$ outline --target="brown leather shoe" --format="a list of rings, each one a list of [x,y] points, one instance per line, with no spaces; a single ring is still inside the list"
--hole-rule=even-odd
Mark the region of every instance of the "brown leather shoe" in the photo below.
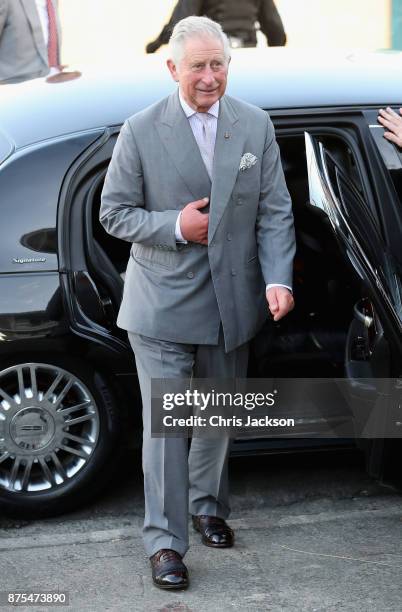
[[[224,519],[214,516],[204,515],[194,516],[193,514],[192,519],[193,525],[196,531],[200,532],[202,536],[202,543],[207,546],[221,548],[228,547],[232,547],[234,542],[234,532],[227,524]]]
[[[188,572],[186,567],[182,561],[181,555],[172,549],[161,549],[150,557],[150,561],[152,569],[152,575],[153,583],[158,587],[164,589],[186,589],[189,584]]]

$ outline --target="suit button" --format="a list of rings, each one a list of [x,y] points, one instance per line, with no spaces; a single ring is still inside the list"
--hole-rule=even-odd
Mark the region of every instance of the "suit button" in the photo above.
[[[194,273],[192,272],[188,272],[187,275],[188,278],[190,279],[194,278]]]
[[[240,198],[238,198],[237,203],[237,205],[241,206],[243,204],[243,200]]]
[[[237,276],[235,275],[237,274],[235,269],[232,269],[231,271],[231,275],[233,276]]]
[[[230,241],[232,240],[232,235],[233,234],[229,233],[227,235],[227,240]]]

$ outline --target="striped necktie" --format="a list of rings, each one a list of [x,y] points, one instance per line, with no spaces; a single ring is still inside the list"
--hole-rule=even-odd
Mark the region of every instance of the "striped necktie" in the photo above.
[[[58,35],[55,9],[52,0],[47,0],[48,24],[48,30],[49,34],[48,39],[48,59],[49,67],[59,67],[59,52]]]

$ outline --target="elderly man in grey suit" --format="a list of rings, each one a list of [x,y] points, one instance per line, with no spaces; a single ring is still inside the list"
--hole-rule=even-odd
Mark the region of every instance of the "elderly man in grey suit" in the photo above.
[[[123,125],[103,187],[100,220],[108,233],[132,243],[118,325],[126,330],[135,355],[143,403],[143,462],[145,501],[144,544],[151,561],[153,582],[161,588],[186,588],[189,575],[182,559],[188,548],[188,509],[193,517],[193,524],[207,546],[224,547],[233,545],[233,533],[225,521],[229,514],[227,462],[230,438],[213,439],[193,438],[188,456],[187,439],[151,437],[151,378],[224,377],[246,377],[248,341],[255,335],[270,310],[277,321],[293,307],[291,288],[295,243],[291,203],[284,179],[273,127],[267,112],[224,94],[230,58],[227,38],[218,24],[205,17],[190,17],[179,21],[172,34],[168,67],[179,88],[172,95],[128,119]]]
[[[12,83],[45,76],[50,73],[59,71],[59,57],[61,30],[57,11],[58,7],[58,0],[0,0],[0,84]]]

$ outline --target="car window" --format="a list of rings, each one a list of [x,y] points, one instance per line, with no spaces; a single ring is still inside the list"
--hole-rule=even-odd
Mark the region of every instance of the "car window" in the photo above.
[[[328,136],[322,136],[320,139],[326,151],[327,156],[332,159],[333,163],[340,169],[345,177],[350,181],[353,186],[363,198],[365,196],[365,192],[359,168],[354,154],[348,144],[338,137]]]
[[[362,169],[354,153],[346,140],[337,134],[322,133],[314,131],[325,150],[326,154],[332,161],[330,168],[335,166],[341,170],[343,175],[358,193],[365,215],[370,217],[374,224],[379,225],[372,196],[367,187],[367,177],[363,181]],[[306,202],[309,196],[308,191],[304,134],[297,136],[278,138],[285,175],[288,179],[288,186],[293,202]]]
[[[400,202],[402,205],[402,149],[393,143],[388,141],[384,137],[384,127],[377,122],[377,111],[366,111],[364,114],[367,121],[371,136],[380,154],[385,166],[388,171],[391,178]],[[398,108],[394,110],[398,112]]]
[[[401,204],[402,204],[402,150],[394,144],[387,141],[383,136],[384,130],[382,127],[378,130],[376,126],[370,126],[370,132],[376,144],[382,158],[391,178]]]

